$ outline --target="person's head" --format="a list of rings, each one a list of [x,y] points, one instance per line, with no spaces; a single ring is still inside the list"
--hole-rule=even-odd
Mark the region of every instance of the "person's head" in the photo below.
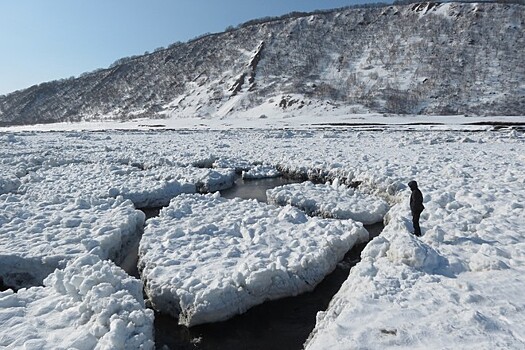
[[[413,180],[409,182],[408,185],[412,191],[413,190],[414,190],[418,188],[417,182]]]

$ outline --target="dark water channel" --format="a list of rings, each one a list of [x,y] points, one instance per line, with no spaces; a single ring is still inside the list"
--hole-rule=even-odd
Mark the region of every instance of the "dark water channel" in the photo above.
[[[5,290],[10,289],[8,286],[4,285],[2,280],[0,277],[0,292],[7,291]]]
[[[273,301],[269,301],[250,309],[245,313],[226,321],[196,326],[189,328],[177,324],[177,320],[170,316],[159,313],[155,313],[155,340],[157,349],[201,349],[218,350],[223,349],[234,350],[238,349],[255,350],[260,349],[285,350],[302,349],[304,343],[315,326],[317,312],[326,309],[330,301],[348,276],[351,267],[359,262],[361,252],[366,244],[360,244],[351,249],[333,272],[329,275],[312,291],[296,296]],[[300,181],[282,178],[250,180],[244,180],[239,178],[233,188],[221,192],[222,197],[231,198],[255,199],[262,202],[266,202],[266,190],[272,188],[286,184]],[[371,238],[379,235],[383,228],[383,223],[366,226]],[[157,216],[159,209],[153,209],[146,212],[146,217]]]

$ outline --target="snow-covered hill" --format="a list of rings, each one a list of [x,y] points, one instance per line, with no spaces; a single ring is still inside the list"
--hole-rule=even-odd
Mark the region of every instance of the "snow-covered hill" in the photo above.
[[[248,115],[260,117],[308,112],[321,114],[334,109],[342,109],[347,113],[363,113],[505,115],[522,115],[525,108],[525,62],[523,58],[525,43],[525,6],[517,4],[485,3],[422,3],[416,4],[348,9],[268,20],[255,21],[223,33],[208,35],[186,43],[180,43],[147,55],[121,60],[110,68],[86,74],[78,78],[46,83],[0,97],[0,125],[15,125],[48,122],[146,118],[219,118]]]

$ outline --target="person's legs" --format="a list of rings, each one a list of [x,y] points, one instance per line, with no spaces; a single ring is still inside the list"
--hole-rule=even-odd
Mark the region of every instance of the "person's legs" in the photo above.
[[[415,213],[413,213],[413,220],[414,234],[417,236],[421,236],[421,231],[419,223],[420,214],[422,213],[417,212]]]

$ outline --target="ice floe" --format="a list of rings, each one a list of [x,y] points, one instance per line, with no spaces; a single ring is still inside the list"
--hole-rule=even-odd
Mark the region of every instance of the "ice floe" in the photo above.
[[[268,165],[257,165],[252,168],[248,170],[244,171],[242,171],[242,178],[245,179],[254,179],[269,178],[278,177],[282,175],[275,167],[276,166]]]
[[[302,183],[286,185],[267,190],[267,195],[269,203],[280,205],[291,205],[299,208],[305,211],[310,215],[318,215],[326,218],[347,219],[351,219],[361,222],[366,225],[376,223],[382,221],[389,208],[388,204],[380,198],[374,195],[365,194],[357,190],[348,187],[335,181],[331,184],[314,184],[308,181]]]
[[[168,169],[164,168],[166,172],[163,174],[171,174],[170,177],[174,177],[176,179],[194,184],[199,193],[205,193],[214,192],[227,189],[233,186],[236,177],[235,172],[232,168],[211,169],[191,167],[179,167]],[[162,172],[162,168],[158,168]]]
[[[153,332],[153,311],[145,308],[141,281],[131,277],[112,263],[91,255],[84,255],[70,262],[64,270],[57,270],[44,280],[44,286],[22,289],[15,293],[11,290],[0,292],[0,347],[4,349],[154,349]]]
[[[101,198],[121,196],[132,201],[137,208],[158,207],[167,205],[172,198],[182,193],[196,193],[196,185],[182,179],[177,168],[170,168],[166,167],[143,170],[132,166],[114,164],[96,163],[94,164],[71,164],[60,166],[43,168],[29,174],[24,180],[24,184],[19,188],[19,192],[38,199],[44,199],[59,193],[64,196],[75,197],[86,195],[96,196]],[[197,169],[202,177],[202,181],[206,181],[209,170],[201,171]],[[218,181],[214,179],[207,181]]]
[[[159,217],[148,220],[139,250],[139,269],[145,282],[146,291],[155,308],[178,317],[179,323],[189,326],[222,320],[245,311],[250,307],[268,300],[294,295],[311,290],[329,273],[356,242],[366,241],[369,235],[362,225],[350,220],[334,220],[309,217],[299,210],[289,206],[281,208],[260,203],[253,200],[225,199],[216,195],[182,195],[173,199],[168,207],[161,210]]]
[[[519,276],[525,273],[524,212],[525,194],[523,185],[525,181],[522,153],[525,145],[506,140],[477,138],[473,135],[461,137],[445,136],[418,154],[419,137],[403,145],[403,154],[399,154],[392,148],[384,148],[385,155],[391,156],[388,167],[398,167],[401,161],[391,162],[397,158],[412,159],[407,172],[423,180],[425,210],[422,215],[423,237],[417,238],[410,234],[412,226],[408,203],[409,194],[400,185],[392,198],[394,205],[386,216],[387,224],[381,236],[371,241],[362,253],[362,261],[352,269],[347,280],[331,302],[327,310],[318,314],[316,327],[305,345],[306,349],[339,349],[351,347],[376,348],[440,348],[523,349],[525,333],[518,325],[525,322],[523,314],[523,290],[525,283]]]
[[[213,192],[234,186],[235,174],[232,169],[205,169],[189,167],[162,166],[145,169],[127,165],[100,163],[77,163],[57,166],[47,166],[32,172],[23,178],[23,183],[16,191],[38,199],[44,199],[56,194],[75,198],[79,196],[88,195],[104,198],[121,196],[132,201],[137,208],[154,208],[168,205],[172,198],[182,193]]]
[[[145,218],[143,213],[136,210],[131,202],[120,197],[116,199],[104,199],[89,197],[73,199],[56,196],[50,197],[45,201],[36,201],[24,195],[6,194],[0,196],[0,277],[5,285],[16,288],[40,285],[45,277],[57,268],[63,268],[67,262],[90,251],[104,259],[111,259],[117,262],[121,260],[129,247],[140,238]]]
[[[98,229],[81,230],[83,223],[58,205],[56,210],[49,207],[57,196],[74,199],[82,185],[96,196],[122,195],[143,189],[158,188],[164,201],[172,198],[163,195],[160,184],[174,180],[212,191],[214,187],[206,185],[206,172],[249,171],[258,164],[273,166],[285,175],[325,182],[336,180],[347,185],[360,182],[358,191],[385,199],[391,207],[385,218],[386,230],[366,247],[360,262],[352,269],[349,277],[326,311],[318,314],[316,327],[306,345],[307,349],[363,347],[370,348],[442,348],[523,349],[525,269],[525,138],[521,130],[490,131],[476,126],[477,132],[447,130],[448,126],[430,127],[421,125],[375,131],[332,130],[262,130],[133,132],[3,133],[0,139],[0,178],[4,185],[0,214],[2,243],[0,267],[9,266],[10,272],[24,266],[43,278],[53,270],[44,270],[41,254],[32,261],[25,252],[18,261],[17,247],[41,246],[41,240],[23,239],[38,229],[38,222],[48,223],[59,232],[69,229],[73,237],[56,243],[51,236],[39,235],[39,239],[50,239],[56,247],[64,246],[67,262],[90,249],[100,252],[92,233],[103,233]],[[160,237],[155,241],[152,230],[143,251],[145,279],[165,278],[171,287],[150,284],[150,288],[173,302],[170,306],[178,315],[188,305],[188,324],[211,321],[220,314],[212,303],[207,310],[199,309],[205,300],[219,301],[218,293],[227,287],[235,294],[242,283],[257,282],[253,287],[282,286],[276,281],[292,274],[275,272],[294,255],[279,251],[272,256],[264,245],[259,256],[264,264],[264,272],[256,273],[243,265],[232,264],[232,259],[246,250],[255,257],[260,248],[242,243],[245,238],[227,236],[234,243],[221,246],[213,230],[223,222],[232,226],[221,230],[250,238],[250,228],[241,229],[242,220],[236,216],[253,211],[240,206],[234,213],[212,205],[208,212],[195,204],[199,195],[183,195],[185,208],[196,209],[189,217],[173,218],[167,212],[182,211],[177,200],[156,222]],[[412,237],[407,182],[414,179],[420,183],[426,209],[421,216],[422,238]],[[147,183],[125,187],[126,183],[108,183],[93,164],[149,175]],[[120,216],[102,209],[82,216],[94,219],[91,225],[120,227]],[[285,227],[300,226],[273,219],[285,231],[276,231],[288,239],[281,245],[300,250],[309,240],[291,237]],[[226,295],[222,316],[242,312]],[[101,184],[90,183],[90,170],[98,172]],[[264,206],[261,222],[272,221]],[[68,171],[69,177],[59,174],[69,167],[84,176]],[[113,242],[114,234],[110,232],[101,242]],[[181,170],[189,165],[213,168]],[[179,234],[186,246],[174,246]],[[274,284],[263,284],[269,280],[278,274]],[[6,212],[7,198],[14,203]],[[320,242],[311,245],[321,253]],[[51,186],[55,175],[60,186]],[[6,303],[4,312],[15,312]],[[77,337],[86,332],[71,330]],[[215,184],[227,184],[229,180],[218,180]],[[152,205],[156,195],[147,195]],[[134,206],[129,201],[125,206],[132,210]],[[20,261],[36,263],[21,266]],[[203,262],[200,270],[194,264]],[[181,226],[168,226],[177,221]],[[221,200],[214,197],[208,203]],[[301,213],[288,208],[289,213]]]

